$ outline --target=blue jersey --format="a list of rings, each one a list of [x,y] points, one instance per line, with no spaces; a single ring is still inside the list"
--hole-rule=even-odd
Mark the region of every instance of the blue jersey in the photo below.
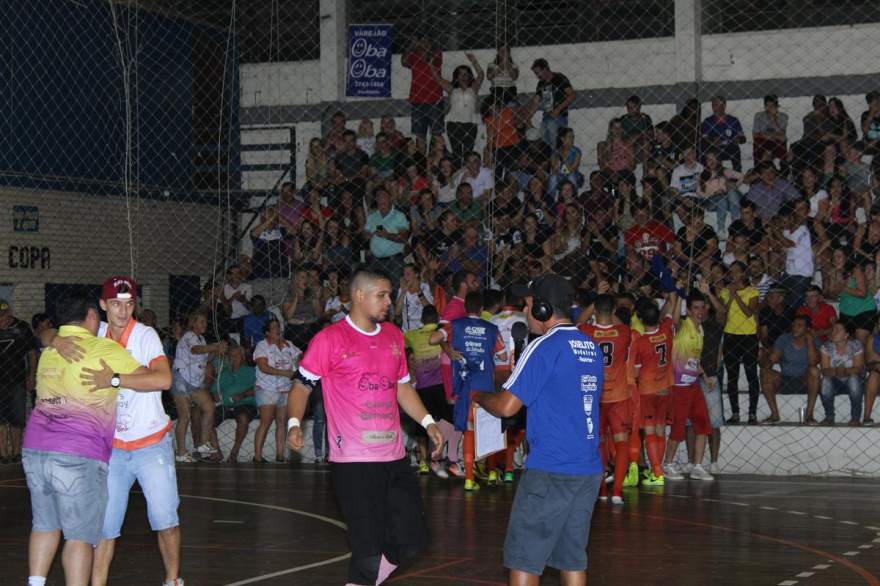
[[[599,452],[599,416],[601,392],[604,380],[602,352],[592,339],[570,324],[562,324],[554,327],[545,334],[528,345],[504,387],[520,399],[528,409],[526,429],[530,450],[526,468],[560,474],[588,475],[601,473],[603,469]]]
[[[493,324],[477,317],[464,317],[451,322],[452,333],[450,343],[451,347],[463,355],[462,360],[452,362],[453,394],[456,398],[454,417],[456,429],[467,430],[467,421],[470,405],[470,391],[491,392],[495,390],[494,375],[495,366],[494,357],[499,336],[499,329]]]

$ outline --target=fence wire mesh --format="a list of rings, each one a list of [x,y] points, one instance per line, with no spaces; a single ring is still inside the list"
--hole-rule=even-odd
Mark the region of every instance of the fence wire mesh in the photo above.
[[[551,270],[569,277],[578,290],[575,320],[600,292],[616,295],[619,314],[626,321],[642,299],[660,300],[672,290],[705,292],[710,305],[703,365],[720,407],[722,470],[736,472],[878,475],[868,427],[799,425],[826,420],[870,424],[880,372],[874,335],[880,279],[880,214],[875,156],[880,142],[880,6],[868,0],[748,2],[729,0],[269,0],[11,0],[1,27],[3,133],[0,142],[0,220],[8,230],[8,262],[0,266],[0,298],[10,308],[0,316],[2,457],[13,457],[32,398],[32,366],[59,299],[70,291],[94,294],[109,275],[129,274],[139,281],[139,319],[157,329],[173,362],[179,338],[205,315],[204,345],[227,342],[237,349],[212,357],[207,379],[194,382],[215,394],[218,443],[228,455],[238,424],[255,416],[254,401],[226,391],[241,367],[251,368],[267,315],[280,321],[282,335],[303,351],[314,332],[346,315],[348,278],[359,265],[388,272],[395,291],[394,319],[407,331],[421,326],[422,305],[442,306],[455,295],[452,276],[463,269],[477,274],[482,290],[502,290]],[[350,34],[388,24],[389,41],[371,48],[381,67],[360,59],[362,46],[349,53]],[[350,97],[351,77],[389,90],[380,97]],[[193,409],[196,423],[209,412],[165,392],[167,410]],[[276,457],[274,433],[260,454]],[[249,435],[238,458],[255,455]],[[775,426],[735,425],[780,420]],[[254,420],[249,430],[272,431]]]

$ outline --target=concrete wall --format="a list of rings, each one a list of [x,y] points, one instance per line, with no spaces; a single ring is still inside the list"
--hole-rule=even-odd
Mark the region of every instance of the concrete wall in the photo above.
[[[4,256],[0,262],[0,285],[13,285],[12,302],[16,315],[29,321],[31,315],[45,308],[45,283],[97,285],[112,274],[132,274],[132,253],[135,261],[134,275],[143,289],[141,306],[151,308],[157,313],[161,325],[168,324],[168,275],[210,275],[214,263],[213,248],[216,236],[217,207],[208,205],[165,201],[131,200],[132,231],[128,229],[128,212],[123,198],[21,189],[0,189],[0,231]],[[13,206],[36,206],[39,211],[39,232],[13,232]],[[48,262],[38,259],[34,266],[21,266],[20,249],[43,251],[48,248]]]

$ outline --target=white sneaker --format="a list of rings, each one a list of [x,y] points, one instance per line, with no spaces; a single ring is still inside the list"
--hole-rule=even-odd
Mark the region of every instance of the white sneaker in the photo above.
[[[614,480],[614,474],[610,474],[608,475],[607,475],[604,481],[607,484],[613,484]]]
[[[210,443],[206,443],[197,447],[195,451],[201,455],[208,455],[216,453],[218,451]]]
[[[663,464],[663,475],[666,480],[684,480],[684,476],[681,472],[678,466],[674,463],[669,463],[667,464]]]
[[[719,475],[722,473],[720,465],[716,462],[712,462],[709,466],[709,472],[713,475]]]
[[[163,586],[184,586],[184,580],[181,578],[177,578],[176,580],[172,581],[165,581],[163,582]]]
[[[198,461],[189,453],[182,455],[175,455],[175,461],[181,463],[194,463]]]
[[[622,497],[620,496],[615,495],[611,497],[611,503],[614,505],[623,505],[624,501]]]
[[[698,465],[694,465],[690,473],[690,478],[694,480],[712,481],[715,478],[700,464],[696,464]]]
[[[445,468],[445,466],[441,463],[435,462],[431,462],[430,467],[434,474],[439,478],[444,479],[448,479],[449,475]]]
[[[688,462],[687,462],[680,465],[679,464],[679,469],[682,474],[685,475],[689,475],[693,469],[694,465]]]

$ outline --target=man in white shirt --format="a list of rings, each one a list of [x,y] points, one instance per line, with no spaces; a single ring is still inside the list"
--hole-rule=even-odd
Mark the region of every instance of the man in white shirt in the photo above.
[[[782,232],[780,241],[782,246],[786,249],[786,269],[781,284],[788,289],[787,303],[790,308],[797,308],[803,305],[806,292],[812,283],[814,271],[814,260],[810,232],[804,220],[805,215],[797,212],[793,206],[786,206],[780,213],[784,220],[786,227]],[[798,202],[798,205],[808,206],[807,202]]]
[[[401,320],[401,328],[405,333],[422,327],[421,315],[424,307],[433,304],[433,296],[429,284],[421,280],[419,273],[415,265],[408,262],[404,267],[396,303],[397,313]]]
[[[120,388],[117,406],[116,428],[108,472],[108,499],[101,539],[95,550],[91,582],[93,586],[106,584],[115,547],[126,513],[131,487],[136,479],[147,501],[150,526],[157,533],[159,548],[165,568],[164,586],[183,586],[183,579],[179,577],[181,541],[177,508],[179,504],[171,430],[172,424],[162,405],[161,391],[171,386],[171,371],[160,339],[155,330],[133,319],[138,287],[132,278],[124,276],[107,278],[102,287],[100,305],[107,315],[107,322],[101,322],[98,337],[108,337],[119,343],[143,366],[150,370],[144,374],[115,374],[109,367],[99,371],[84,370],[94,388]],[[51,344],[67,359],[79,359],[75,338],[55,337]]]
[[[243,318],[250,313],[251,309],[250,302],[252,295],[252,288],[250,284],[242,282],[241,271],[239,265],[234,265],[227,270],[226,278],[226,282],[223,289],[223,295],[225,300],[231,303],[231,318],[233,322],[233,331],[240,332]]]
[[[490,199],[495,186],[493,174],[491,170],[481,165],[481,160],[480,155],[475,152],[471,152],[466,157],[465,167],[461,171],[458,176],[456,182],[456,187],[463,182],[471,185],[474,198],[482,202],[484,202]]]
[[[676,191],[679,196],[686,197],[695,197],[696,195],[700,175],[703,170],[702,164],[697,161],[697,154],[695,146],[688,146],[684,149],[683,156],[683,163],[677,166],[673,171],[670,183],[670,187]]]

